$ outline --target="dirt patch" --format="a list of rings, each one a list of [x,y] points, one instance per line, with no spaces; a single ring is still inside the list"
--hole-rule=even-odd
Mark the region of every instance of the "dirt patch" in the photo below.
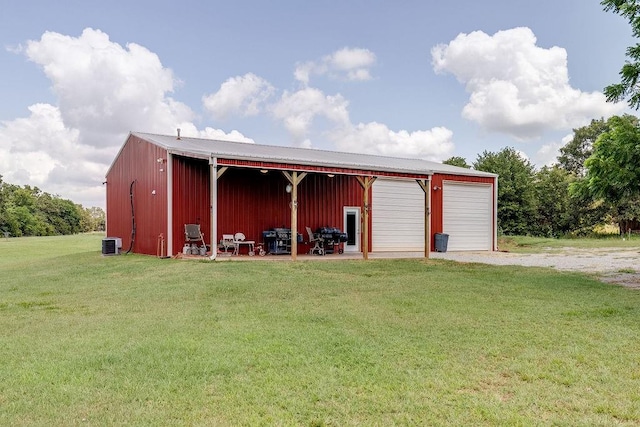
[[[629,288],[640,290],[640,273],[610,273],[612,274],[607,274],[600,277],[603,282],[607,283],[620,285]]]

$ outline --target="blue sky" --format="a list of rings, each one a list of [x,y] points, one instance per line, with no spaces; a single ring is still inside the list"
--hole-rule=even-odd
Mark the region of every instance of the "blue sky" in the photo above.
[[[601,90],[617,80],[627,46],[633,43],[629,26],[621,17],[604,11],[597,0],[483,1],[432,2],[428,1],[227,1],[0,1],[0,174],[7,183],[32,185],[87,206],[104,206],[103,177],[130,130],[173,134],[179,126],[185,135],[228,139],[265,144],[287,145],[439,160],[461,155],[471,164],[480,153],[513,146],[539,168],[553,161],[559,148],[571,138],[573,128],[583,126],[593,119],[626,112],[626,105],[605,103]]]

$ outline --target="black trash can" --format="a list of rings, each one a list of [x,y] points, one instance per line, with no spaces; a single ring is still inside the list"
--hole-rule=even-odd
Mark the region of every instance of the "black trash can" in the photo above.
[[[449,234],[439,233],[435,233],[435,251],[438,252],[447,252],[447,247]]]

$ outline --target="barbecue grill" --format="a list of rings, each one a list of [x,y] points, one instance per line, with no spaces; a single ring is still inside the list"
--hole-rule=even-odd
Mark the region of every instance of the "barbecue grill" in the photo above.
[[[287,228],[274,228],[262,232],[264,245],[266,247],[269,254],[291,254],[291,229]],[[301,242],[301,235],[298,235],[298,242]]]
[[[322,244],[323,244],[325,254],[326,253],[333,253],[337,250],[339,254],[343,252],[342,244],[348,240],[348,234],[343,232],[339,229],[335,227],[321,227],[316,230],[316,234],[323,240]]]

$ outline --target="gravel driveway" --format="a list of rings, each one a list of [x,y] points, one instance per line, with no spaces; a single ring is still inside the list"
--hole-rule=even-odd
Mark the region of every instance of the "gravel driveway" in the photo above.
[[[578,271],[588,273],[597,273],[602,280],[609,283],[615,283],[625,286],[640,289],[640,250],[636,248],[579,249],[573,248],[553,249],[549,248],[547,253],[521,254],[501,252],[461,252],[431,253],[432,258],[446,259],[461,262],[473,262],[500,265],[512,265],[550,267],[560,270]]]

